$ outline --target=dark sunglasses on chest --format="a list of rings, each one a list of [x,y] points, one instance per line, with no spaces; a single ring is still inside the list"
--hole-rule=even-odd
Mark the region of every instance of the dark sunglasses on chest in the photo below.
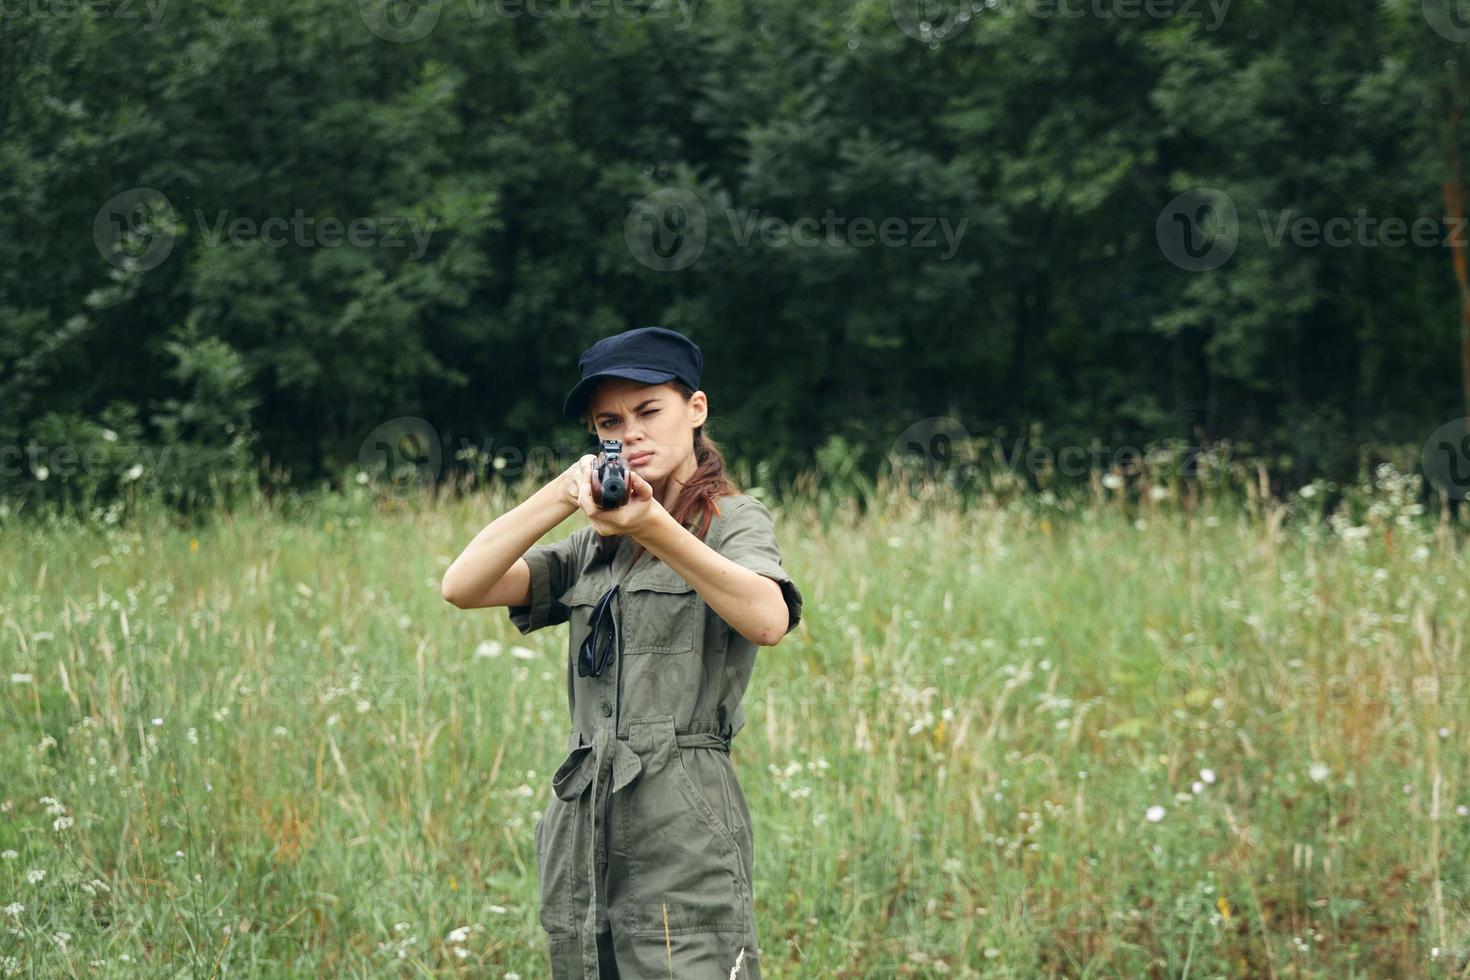
[[[600,676],[615,653],[620,641],[619,632],[613,610],[614,600],[619,590],[619,584],[614,584],[598,601],[592,612],[588,633],[581,645],[578,658],[578,675],[584,677]]]

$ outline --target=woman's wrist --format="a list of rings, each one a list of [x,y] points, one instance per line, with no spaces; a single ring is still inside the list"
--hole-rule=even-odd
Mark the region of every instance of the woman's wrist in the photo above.
[[[539,512],[555,516],[554,526],[558,525],[580,509],[575,500],[569,499],[566,483],[567,474],[563,473],[539,489],[529,500],[536,502],[536,508]]]

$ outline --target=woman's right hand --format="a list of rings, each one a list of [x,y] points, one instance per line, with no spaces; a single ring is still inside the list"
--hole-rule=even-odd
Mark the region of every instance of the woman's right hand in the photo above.
[[[584,488],[589,486],[589,477],[598,457],[590,453],[583,456],[569,467],[559,478],[563,491],[562,501],[576,510],[581,510],[581,495]]]

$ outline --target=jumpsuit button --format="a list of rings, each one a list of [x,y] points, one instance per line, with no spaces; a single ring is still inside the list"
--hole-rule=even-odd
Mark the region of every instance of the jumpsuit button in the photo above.
[[[604,717],[610,717],[612,713],[612,707],[610,703],[606,701],[602,701],[600,707],[601,712]]]

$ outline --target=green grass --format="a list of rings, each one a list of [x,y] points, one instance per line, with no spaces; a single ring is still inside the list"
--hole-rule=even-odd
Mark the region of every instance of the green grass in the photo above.
[[[917,502],[885,484],[866,515],[815,492],[775,508],[786,561],[805,594],[805,624],[759,659],[734,757],[755,820],[757,917],[766,977],[1470,976],[1470,665],[1466,534],[1417,515],[1393,492],[1374,496],[1357,526],[1246,499],[1209,498],[1199,507],[1097,490],[1077,500],[984,498],[966,509]],[[450,559],[507,500],[407,501],[355,489],[179,526],[147,507],[124,522],[5,522],[0,536],[0,932],[0,972],[28,976],[544,976],[532,830],[565,742],[564,626],[520,638],[501,609],[460,611],[442,601],[437,583]]]

